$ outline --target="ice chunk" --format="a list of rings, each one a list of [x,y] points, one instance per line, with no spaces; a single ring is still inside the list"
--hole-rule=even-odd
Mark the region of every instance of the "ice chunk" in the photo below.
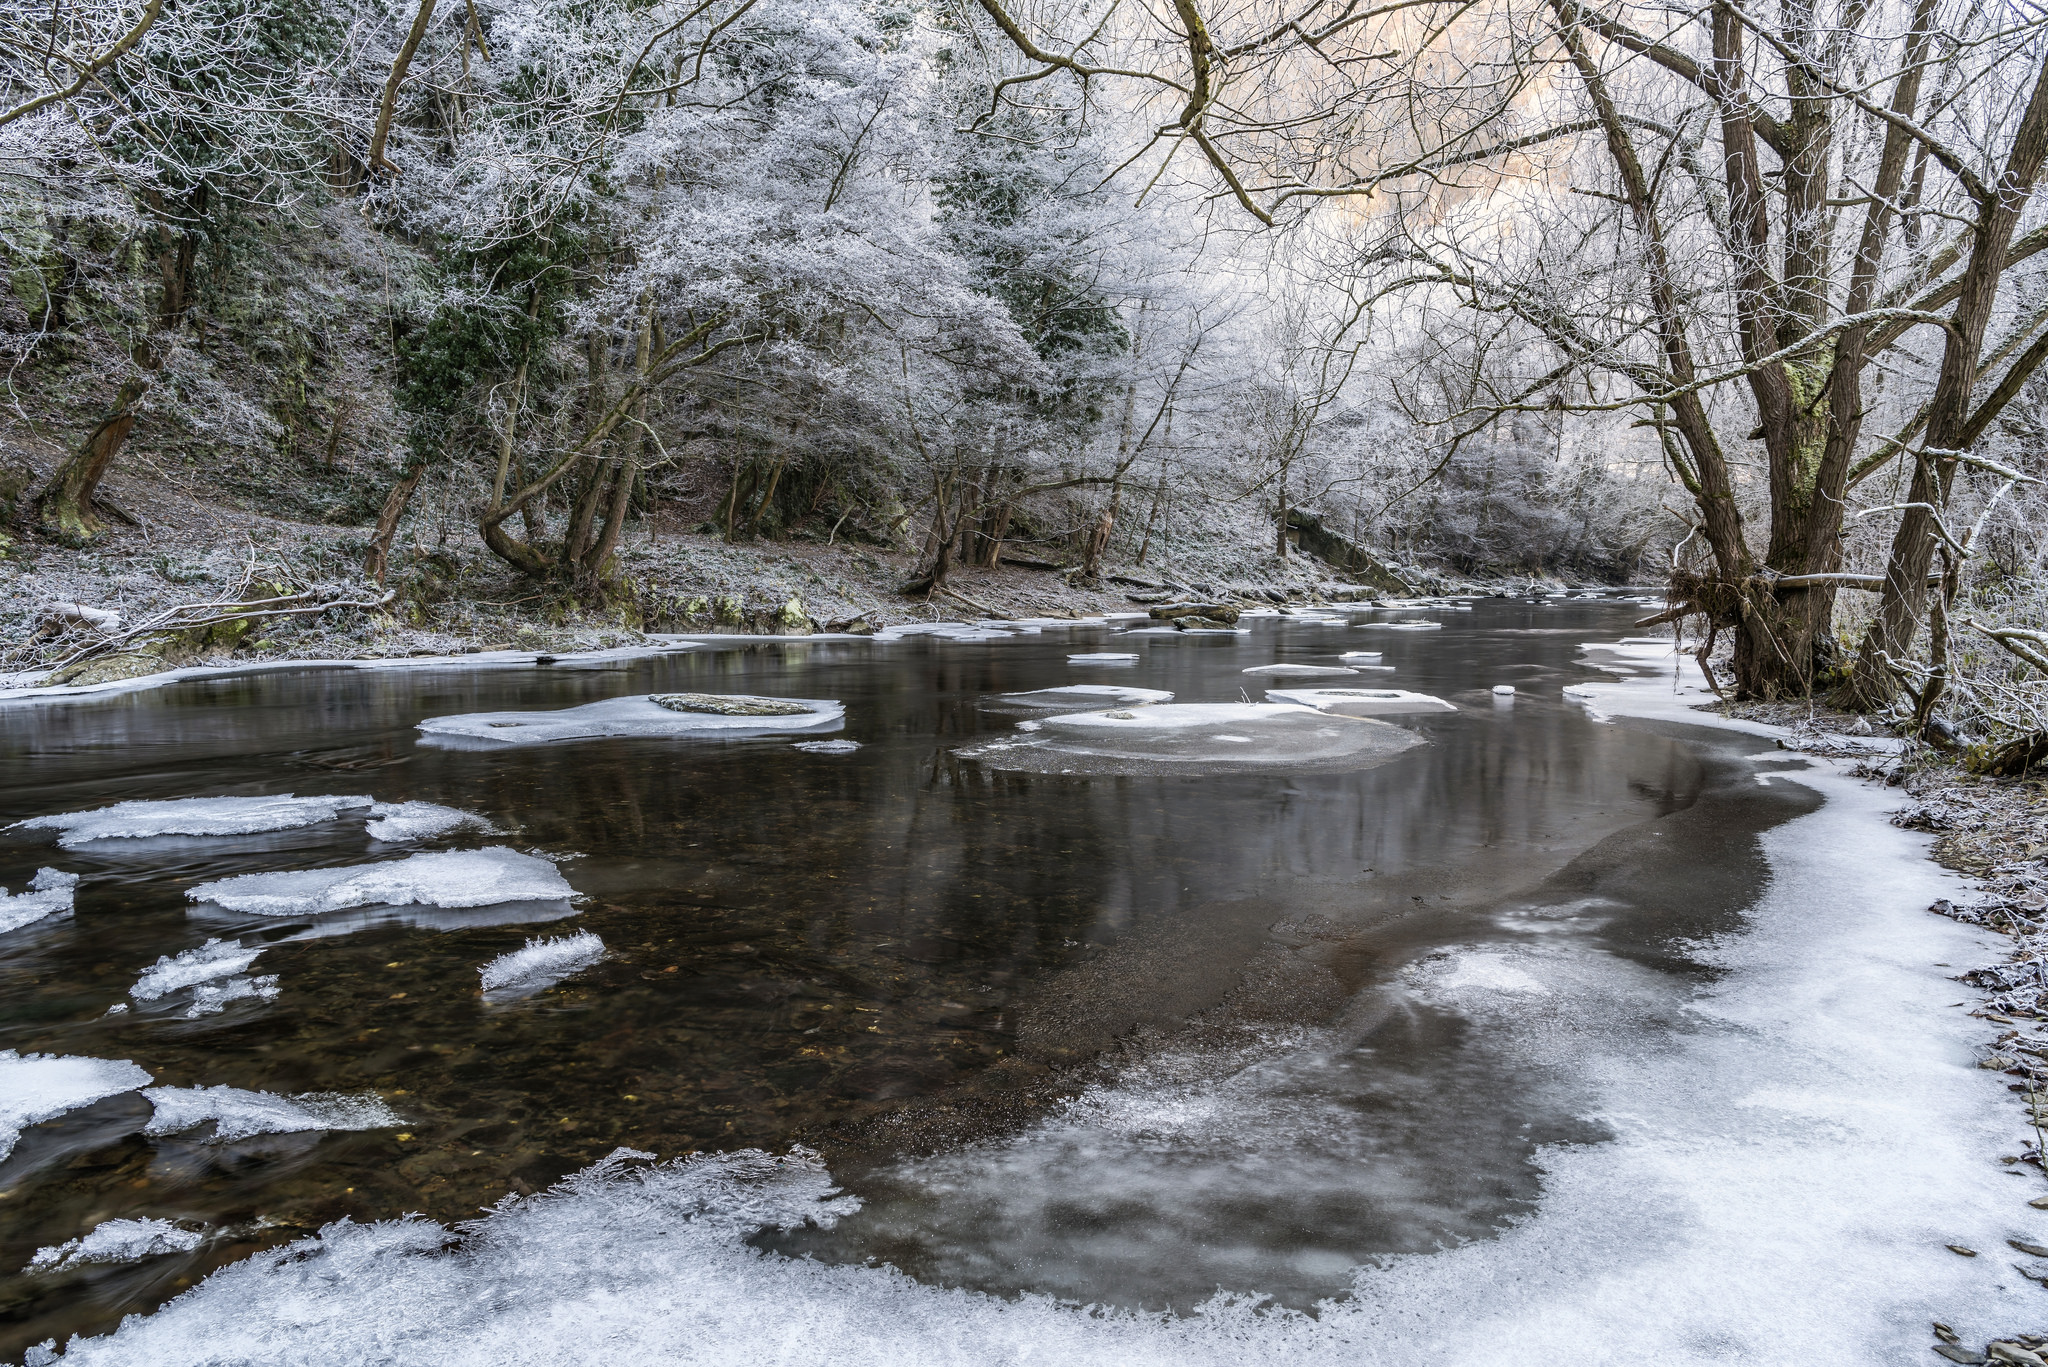
[[[22,1055],[13,1050],[0,1050],[0,1160],[11,1154],[24,1128],[113,1095],[145,1087],[153,1080],[151,1075],[132,1061],[34,1054]]]
[[[1007,737],[959,751],[962,756],[998,768],[1057,774],[1226,773],[1262,766],[1288,769],[1361,768],[1379,763],[1422,741],[1412,733],[1379,723],[1327,716],[1310,707],[1282,703],[1234,704],[1169,704],[1047,717],[1029,737]]]
[[[769,701],[801,707],[799,711],[770,715],[676,710],[655,700],[655,695],[634,695],[553,711],[475,713],[426,719],[417,726],[431,741],[464,745],[504,746],[615,737],[741,737],[772,733],[832,731],[843,726],[844,708],[838,701],[804,699],[757,700],[728,694],[742,702]]]
[[[164,956],[144,972],[130,991],[130,996],[140,1001],[153,1001],[177,990],[240,973],[249,967],[263,951],[263,947],[246,948],[238,942],[209,938],[201,947],[180,952],[175,956]]]
[[[148,1257],[187,1252],[197,1248],[205,1237],[201,1232],[184,1229],[163,1218],[107,1219],[83,1236],[58,1245],[39,1248],[23,1270],[31,1273],[63,1271],[87,1264],[136,1262]]]
[[[287,830],[333,820],[343,811],[372,806],[372,798],[354,795],[299,797],[288,795],[260,797],[228,797],[125,801],[94,810],[32,818],[16,823],[13,828],[60,830],[59,845],[70,849],[97,840],[166,836],[230,836]]]
[[[1171,701],[1174,695],[1169,691],[1117,685],[1069,685],[1022,692],[995,695],[982,701],[983,710],[1025,710],[1098,709],[1106,705],[1137,706]]]
[[[1140,656],[1133,653],[1096,652],[1090,653],[1070,654],[1067,658],[1069,665],[1124,665],[1138,663]]]
[[[39,869],[30,882],[28,891],[8,897],[5,887],[0,887],[0,934],[49,918],[71,914],[79,875],[45,867]]]
[[[357,907],[420,905],[448,908],[471,908],[510,902],[567,900],[577,895],[552,862],[500,846],[474,850],[415,854],[399,860],[348,867],[240,875],[191,887],[186,895],[196,902],[212,903],[232,911],[265,916],[303,916]]]
[[[548,939],[529,939],[524,948],[495,958],[480,970],[481,988],[487,994],[537,992],[598,962],[606,953],[601,937],[586,931],[574,935]]]
[[[143,1093],[156,1110],[144,1133],[155,1137],[177,1133],[211,1120],[215,1123],[212,1142],[225,1142],[268,1133],[293,1133],[326,1130],[365,1130],[405,1124],[376,1093],[307,1093],[290,1097],[221,1085],[210,1088],[149,1088]]]
[[[496,833],[496,828],[487,819],[474,813],[423,801],[406,801],[399,803],[376,802],[371,809],[367,832],[375,840],[388,843],[423,840],[458,830],[472,830],[484,833]]]
[[[1356,717],[1368,717],[1433,712],[1456,712],[1455,705],[1435,696],[1403,690],[1385,689],[1323,688],[1266,690],[1268,700],[1311,707],[1332,715]]]
[[[1496,685],[1491,688],[1491,694],[1497,698],[1512,699],[1516,693],[1515,687],[1511,685]]]
[[[191,1019],[221,1013],[232,1002],[244,1000],[272,1001],[280,992],[278,975],[261,975],[250,977],[232,977],[217,983],[203,983],[196,988],[184,1018]]]
[[[1431,621],[1405,621],[1403,622],[1365,622],[1356,625],[1365,628],[1404,631],[1424,631],[1441,629],[1442,623]]]
[[[1383,659],[1383,652],[1373,651],[1355,651],[1342,653],[1338,658],[1343,662],[1350,665],[1377,663]]]
[[[858,742],[843,739],[797,742],[792,748],[805,753],[832,755],[850,754],[861,748]]]
[[[1283,678],[1323,678],[1355,675],[1358,671],[1350,667],[1338,666],[1324,666],[1280,663],[1247,668],[1240,671],[1248,675]]]

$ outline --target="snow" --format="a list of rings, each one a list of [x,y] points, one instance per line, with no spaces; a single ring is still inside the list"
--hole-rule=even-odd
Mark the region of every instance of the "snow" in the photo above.
[[[1137,654],[1131,653],[1095,652],[1068,655],[1067,660],[1070,665],[1124,665],[1137,663],[1141,657]]]
[[[11,1049],[0,1051],[0,1161],[11,1154],[25,1128],[102,1099],[149,1085],[153,1076],[131,1061],[35,1054],[22,1055]]]
[[[598,962],[606,952],[603,940],[593,933],[585,931],[574,935],[549,939],[529,939],[524,948],[500,956],[480,969],[481,988],[486,994],[505,993],[528,994],[542,990]]]
[[[838,701],[803,699],[774,699],[804,705],[808,710],[800,715],[768,716],[733,716],[673,711],[653,701],[651,695],[632,695],[560,710],[478,713],[428,718],[417,725],[431,742],[496,747],[616,737],[741,737],[774,733],[833,731],[843,726],[844,708]]]
[[[288,795],[260,797],[223,797],[164,800],[131,800],[94,810],[37,817],[15,823],[10,829],[43,829],[60,831],[59,845],[71,849],[97,840],[142,838],[160,836],[230,836],[287,830],[333,820],[343,811],[370,806],[373,799],[363,796],[319,796],[302,798]]]
[[[804,753],[830,755],[840,755],[854,753],[861,748],[860,743],[843,739],[797,742],[791,747]]]
[[[983,705],[1033,709],[1098,708],[1106,704],[1121,706],[1140,706],[1171,701],[1174,695],[1171,691],[1127,686],[1089,684],[1052,687],[1032,691],[994,695],[984,701]]]
[[[129,995],[139,1001],[155,1001],[172,992],[205,982],[238,974],[250,967],[263,951],[263,946],[246,948],[238,942],[209,938],[202,946],[181,952],[175,956],[162,956],[146,970],[131,989]]]
[[[1247,675],[1282,678],[1324,678],[1356,675],[1358,670],[1343,666],[1321,666],[1281,663],[1245,668],[1241,672]]]
[[[1456,712],[1456,706],[1435,696],[1405,690],[1325,688],[1321,689],[1279,689],[1266,691],[1267,698],[1278,702],[1302,705],[1335,715],[1365,717],[1433,712]]]
[[[467,811],[422,801],[406,801],[399,803],[376,802],[371,809],[367,832],[374,840],[387,843],[423,840],[460,830],[471,830],[487,834],[496,832],[496,828],[484,817]]]
[[[348,867],[240,875],[191,887],[186,894],[194,902],[211,903],[231,911],[264,916],[304,916],[356,907],[422,905],[446,908],[474,908],[509,902],[567,900],[577,895],[552,862],[502,846],[475,850],[415,854],[399,860]]]
[[[165,1219],[152,1218],[104,1220],[85,1235],[58,1245],[39,1248],[23,1270],[31,1273],[64,1271],[88,1264],[133,1262],[159,1255],[190,1252],[204,1241],[203,1233],[184,1229]]]
[[[15,930],[52,917],[69,915],[73,909],[78,875],[47,867],[39,869],[30,882],[28,891],[8,896],[4,887],[0,887],[0,933]]]
[[[226,1142],[262,1134],[336,1130],[368,1130],[405,1124],[376,1093],[308,1093],[290,1097],[220,1085],[210,1088],[149,1088],[143,1093],[156,1110],[143,1132],[151,1136],[173,1135],[209,1121],[216,1122],[211,1141]]]

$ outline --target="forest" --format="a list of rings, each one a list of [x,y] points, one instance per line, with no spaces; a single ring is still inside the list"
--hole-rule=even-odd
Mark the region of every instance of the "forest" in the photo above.
[[[625,571],[621,539],[661,522],[708,544],[859,544],[904,556],[899,592],[929,600],[964,569],[1037,564],[1075,586],[1138,575],[1194,542],[1270,581],[1300,558],[1369,582],[1648,584],[1724,697],[1825,698],[1950,746],[2023,738],[2048,726],[2047,432],[2048,224],[2034,192],[2048,154],[2048,36],[2035,9],[1950,0],[1781,0],[1771,8],[1462,0],[892,4],[766,0],[61,0],[0,6],[0,344],[7,380],[0,486],[16,561],[95,545],[136,516],[101,481],[147,465],[222,506],[343,529],[327,601],[373,602],[380,587],[473,560],[570,609],[648,621],[658,586]]]

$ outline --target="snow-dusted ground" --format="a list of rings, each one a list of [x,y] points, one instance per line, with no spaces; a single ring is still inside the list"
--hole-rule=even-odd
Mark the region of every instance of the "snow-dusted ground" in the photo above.
[[[0,1051],[0,1161],[10,1156],[24,1128],[111,1096],[149,1085],[152,1075],[131,1061],[35,1054],[23,1055],[12,1049]]]
[[[576,894],[552,862],[501,846],[477,850],[417,854],[395,861],[337,868],[240,875],[191,887],[186,894],[195,902],[210,903],[232,911],[264,916],[306,916],[358,907],[422,905],[446,908],[474,908],[509,902],[569,900]]]
[[[1032,1294],[1009,1299],[919,1283],[888,1268],[764,1256],[745,1242],[759,1228],[842,1219],[852,1206],[812,1155],[714,1154],[662,1165],[602,1164],[543,1197],[509,1201],[464,1234],[420,1218],[332,1227],[224,1269],[156,1313],[69,1348],[66,1363],[550,1364],[995,1364],[1122,1365],[1410,1364],[1879,1364],[1929,1361],[1927,1322],[1945,1320],[1971,1342],[2041,1316],[2042,1294],[2002,1256],[2006,1239],[2041,1240],[2048,1217],[2025,1204],[2041,1186],[1995,1159],[2017,1145],[1996,1074],[1982,1070],[1947,966],[1983,958],[1990,935],[1923,910],[1960,883],[1925,859],[1927,841],[1882,819],[1893,798],[1821,766],[1759,777],[1814,788],[1825,804],[1762,835],[1770,878],[1743,931],[1693,949],[1721,972],[1679,1003],[1681,1029],[1653,1034],[1639,1027],[1645,999],[1670,1003],[1672,984],[1587,939],[1530,931],[1417,961],[1384,989],[1417,1004],[1464,1014],[1519,1069],[1568,1071],[1609,1141],[1542,1149],[1542,1202],[1498,1236],[1358,1270],[1352,1295],[1311,1314],[1261,1309],[1255,1294],[1220,1295],[1195,1315],[1103,1311]],[[1300,1157],[1303,1176],[1344,1181],[1339,1118],[1276,1107],[1273,1080],[1314,1063],[1331,1041],[1309,1032],[1275,1038],[1223,1073],[1138,1069],[1011,1140],[902,1165],[901,1180],[924,1184],[942,1220],[970,1210],[1017,1224],[1056,1182],[1168,1202],[1204,1199],[1204,1174],[1250,1166],[1260,1154]],[[1611,657],[1645,676],[1571,691],[1598,714],[1710,723],[1684,706],[1694,695],[1645,650]]]

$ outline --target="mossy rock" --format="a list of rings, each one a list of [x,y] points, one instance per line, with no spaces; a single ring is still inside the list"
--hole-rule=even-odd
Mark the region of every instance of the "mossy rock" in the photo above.
[[[800,596],[793,594],[776,614],[774,625],[784,634],[801,635],[810,634],[813,629],[812,621]]]
[[[84,661],[56,672],[49,679],[49,684],[83,686],[125,680],[159,672],[168,667],[168,662],[159,649],[152,648],[118,653]]]
[[[713,606],[715,620],[724,626],[737,627],[744,624],[744,602],[739,596],[724,595],[717,598]]]
[[[814,709],[804,704],[783,700],[741,695],[719,695],[695,693],[649,695],[651,702],[674,712],[736,716],[792,716],[810,714]]]

